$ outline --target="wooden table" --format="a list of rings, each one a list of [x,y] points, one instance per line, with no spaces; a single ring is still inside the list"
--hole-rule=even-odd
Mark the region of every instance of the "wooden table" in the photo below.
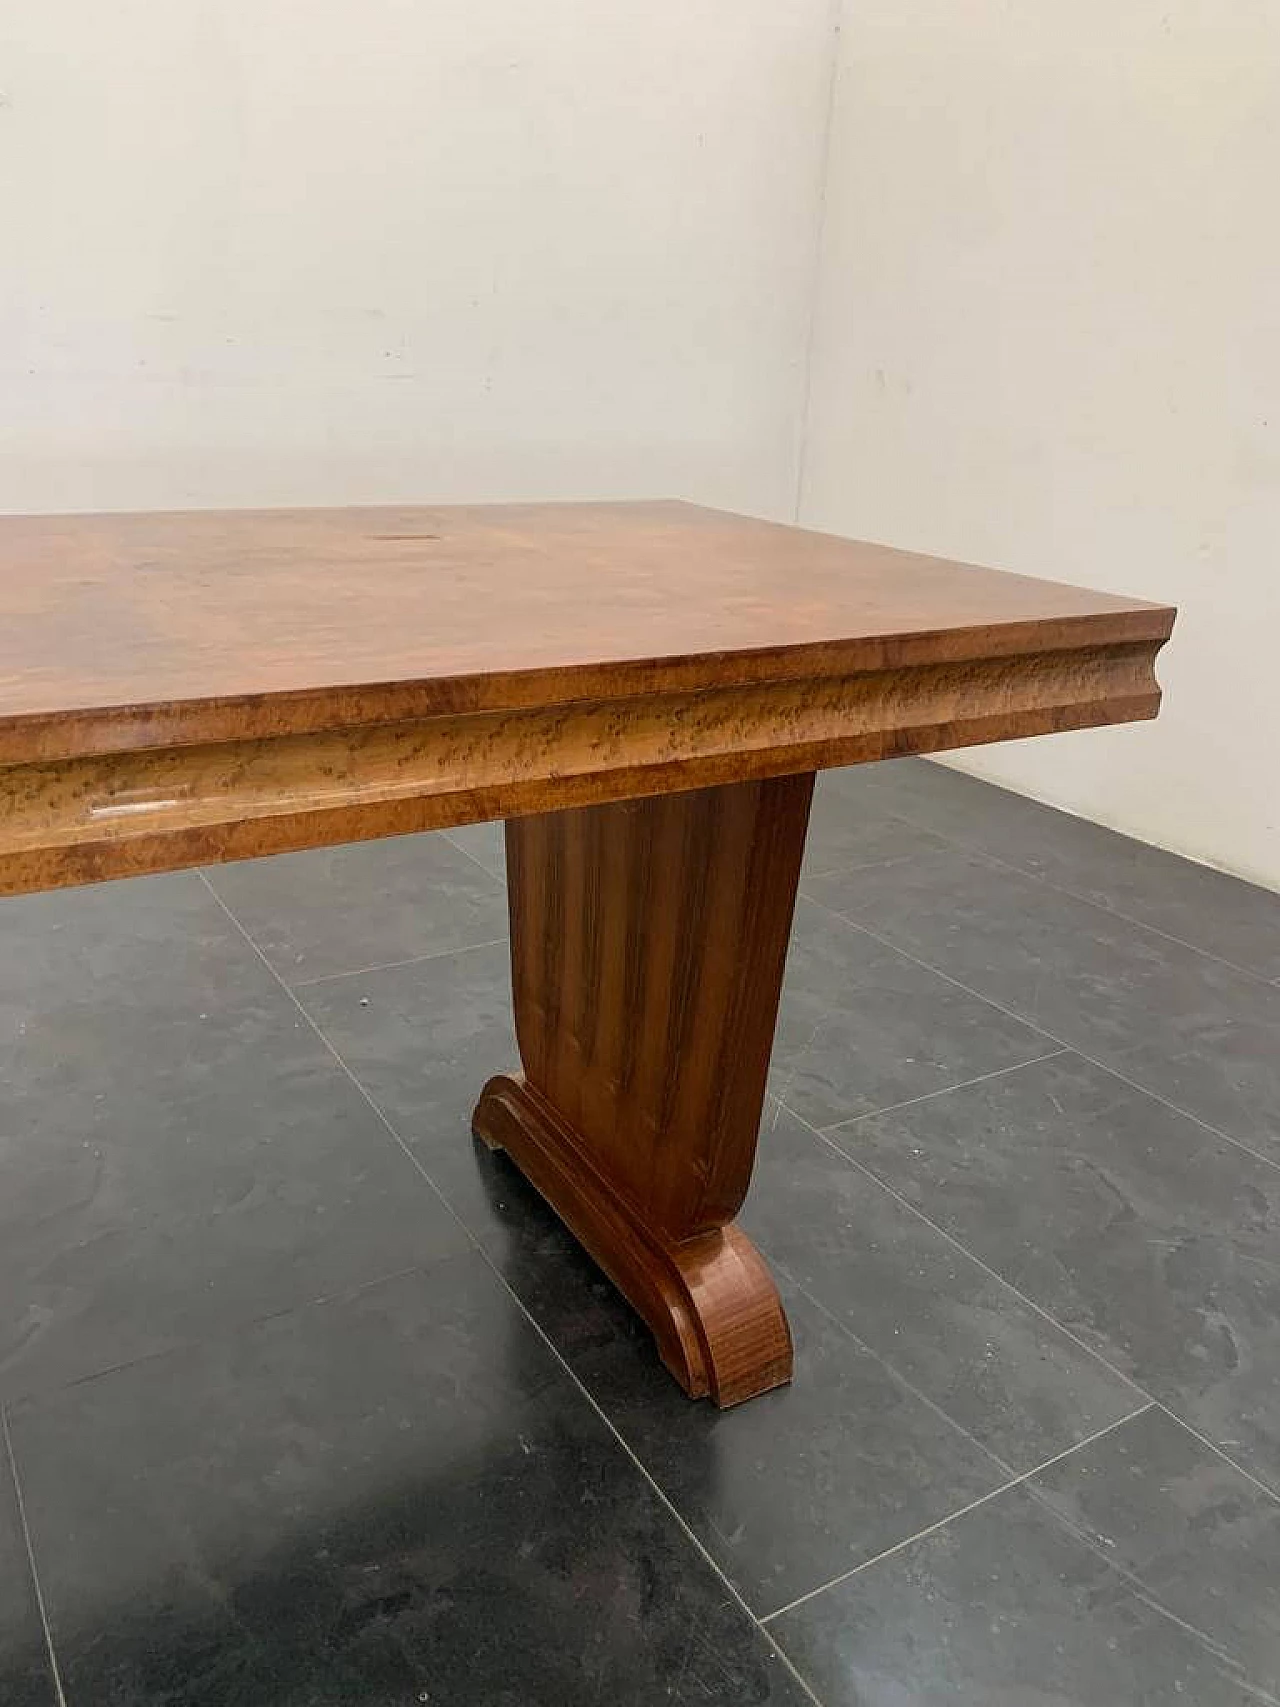
[[[0,895],[505,817],[515,1013],[522,1072],[498,1075],[480,1092],[474,1130],[510,1155],[650,1325],[665,1364],[687,1392],[728,1406],[789,1379],[793,1359],[787,1322],[766,1264],[733,1222],[750,1178],[813,782],[818,768],[1154,716],[1160,699],[1152,664],[1174,621],[1172,609],[667,502],[0,518]]]

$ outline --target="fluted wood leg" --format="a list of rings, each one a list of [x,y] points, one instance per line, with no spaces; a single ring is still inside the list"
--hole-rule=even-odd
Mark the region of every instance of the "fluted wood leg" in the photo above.
[[[476,1133],[511,1156],[650,1326],[666,1365],[689,1394],[731,1405],[790,1379],[792,1356],[788,1325],[767,1266],[733,1220],[749,1184],[813,784],[807,774],[510,820],[506,837],[516,1028],[523,1072],[491,1079],[473,1116]]]

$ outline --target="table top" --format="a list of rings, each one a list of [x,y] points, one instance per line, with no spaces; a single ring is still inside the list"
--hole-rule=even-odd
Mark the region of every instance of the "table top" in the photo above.
[[[397,717],[515,707],[823,676],[1057,648],[1164,640],[1174,617],[1171,608],[667,501],[0,517],[0,764],[168,744],[339,727]]]

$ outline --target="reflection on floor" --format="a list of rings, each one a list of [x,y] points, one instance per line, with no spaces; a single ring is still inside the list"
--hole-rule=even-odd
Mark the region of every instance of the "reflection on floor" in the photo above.
[[[817,797],[748,1227],[780,1276],[798,1344],[796,1384],[725,1415],[681,1399],[626,1309],[503,1159],[476,1150],[466,1128],[477,1087],[511,1056],[500,832],[493,826],[0,903],[0,1567],[0,1700],[8,1707],[316,1707],[321,1704],[573,1707],[576,1703],[1075,1704],[1274,1703],[1280,1683],[1280,898],[918,760],[827,775]]]

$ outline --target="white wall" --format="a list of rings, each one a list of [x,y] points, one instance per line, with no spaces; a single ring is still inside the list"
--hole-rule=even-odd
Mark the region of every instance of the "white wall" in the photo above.
[[[278,0],[32,0],[0,9],[0,510],[669,494],[766,513],[792,512],[832,33],[828,0]]]
[[[969,770],[1280,888],[1280,7],[1275,0],[1024,0],[851,0],[846,8],[832,134],[802,517],[813,526],[1178,603],[1182,614],[1159,671],[1167,694],[1159,722],[978,749],[959,760]]]

